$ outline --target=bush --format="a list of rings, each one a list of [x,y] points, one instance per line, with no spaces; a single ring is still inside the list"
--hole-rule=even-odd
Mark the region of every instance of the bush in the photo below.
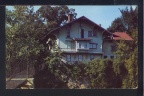
[[[125,70],[121,67],[120,66],[121,74],[116,74],[115,70],[114,70],[115,68],[113,60],[109,59],[103,59],[99,60],[95,59],[96,60],[91,61],[86,64],[85,63],[69,64],[64,64],[64,63],[59,65],[57,64],[52,64],[52,68],[48,67],[48,70],[50,70],[51,75],[53,78],[54,79],[62,81],[60,82],[64,82],[68,83],[69,81],[78,82],[84,83],[84,82],[86,79],[90,86],[87,88],[121,88],[122,86],[122,80],[123,80],[121,76],[123,76],[127,73],[126,72],[122,72],[122,69]],[[57,81],[53,83],[55,84],[59,82]]]

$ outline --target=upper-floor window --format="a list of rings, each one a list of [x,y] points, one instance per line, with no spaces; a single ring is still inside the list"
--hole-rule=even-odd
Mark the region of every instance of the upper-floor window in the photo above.
[[[84,38],[84,29],[81,29],[81,38]]]
[[[67,43],[66,42],[67,48],[71,48],[71,42],[70,41],[66,41]]]
[[[83,48],[81,49],[87,48],[87,42],[78,42],[78,48]]]
[[[74,49],[75,49],[76,45],[75,46],[75,42],[71,42],[71,48]]]
[[[67,36],[65,37],[70,38],[70,28],[67,28],[67,35],[66,33]]]
[[[88,31],[88,37],[96,36],[96,32],[94,31]]]
[[[78,55],[78,60],[81,61],[83,60],[83,55]]]
[[[96,49],[97,47],[97,43],[90,43],[89,46],[89,48],[93,48]]]

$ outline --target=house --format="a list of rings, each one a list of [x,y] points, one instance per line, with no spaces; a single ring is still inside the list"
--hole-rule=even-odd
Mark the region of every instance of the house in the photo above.
[[[130,41],[134,40],[127,34],[125,33],[127,32],[115,32],[114,31],[113,36],[112,38],[108,38],[104,39],[103,48],[103,53],[104,51],[103,57],[106,58],[112,58],[110,59],[116,58],[116,55],[114,53],[116,49],[117,44],[115,43],[118,42],[121,40]]]
[[[118,32],[114,33],[114,34],[101,27],[101,25],[99,25],[90,20],[84,16],[81,17],[77,19],[73,20],[73,14],[69,14],[68,17],[68,23],[64,25],[59,27],[52,31],[51,32],[50,34],[53,34],[56,38],[56,43],[60,49],[64,52],[65,58],[64,56],[63,60],[69,62],[81,61],[86,62],[90,61],[94,59],[109,58],[114,58],[115,56],[113,50],[111,50],[111,46],[115,46],[115,44],[111,41],[120,39],[123,35],[119,35]],[[45,38],[47,38],[48,34]],[[129,37],[128,39],[130,39]]]

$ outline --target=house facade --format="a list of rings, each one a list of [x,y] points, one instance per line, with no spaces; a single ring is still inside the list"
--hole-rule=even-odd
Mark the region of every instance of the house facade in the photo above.
[[[70,62],[74,62],[79,61],[86,62],[90,61],[94,59],[111,58],[115,58],[115,55],[113,50],[111,49],[115,47],[115,43],[113,43],[114,37],[120,37],[117,35],[113,34],[87,18],[83,16],[79,18],[74,20],[72,19],[72,15],[69,15],[68,19],[68,23],[52,31],[51,34],[54,34],[56,37],[56,43],[61,50],[62,51],[64,52],[65,57],[63,57],[63,61]]]

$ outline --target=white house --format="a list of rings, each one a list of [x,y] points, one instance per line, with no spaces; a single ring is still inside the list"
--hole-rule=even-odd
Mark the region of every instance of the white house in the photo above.
[[[68,62],[72,62],[79,61],[87,62],[94,59],[109,58],[114,58],[114,55],[113,50],[111,50],[112,45],[114,48],[115,46],[113,42],[115,36],[115,38],[120,37],[116,34],[113,34],[87,18],[84,16],[81,17],[77,19],[73,20],[73,16],[74,15],[70,14],[68,16],[68,23],[52,31],[52,32],[50,33],[55,35],[57,39],[56,41],[59,48],[63,51],[65,56],[63,59],[64,60]]]
[[[119,42],[119,40],[132,41],[133,39],[127,34],[125,33],[127,32],[114,32],[113,35],[112,39],[108,38],[106,38],[104,39],[103,48],[103,53],[104,51],[103,57],[106,58],[112,58],[110,59],[115,58],[116,58],[116,55],[114,53],[116,49],[116,45],[117,47],[116,42]]]

